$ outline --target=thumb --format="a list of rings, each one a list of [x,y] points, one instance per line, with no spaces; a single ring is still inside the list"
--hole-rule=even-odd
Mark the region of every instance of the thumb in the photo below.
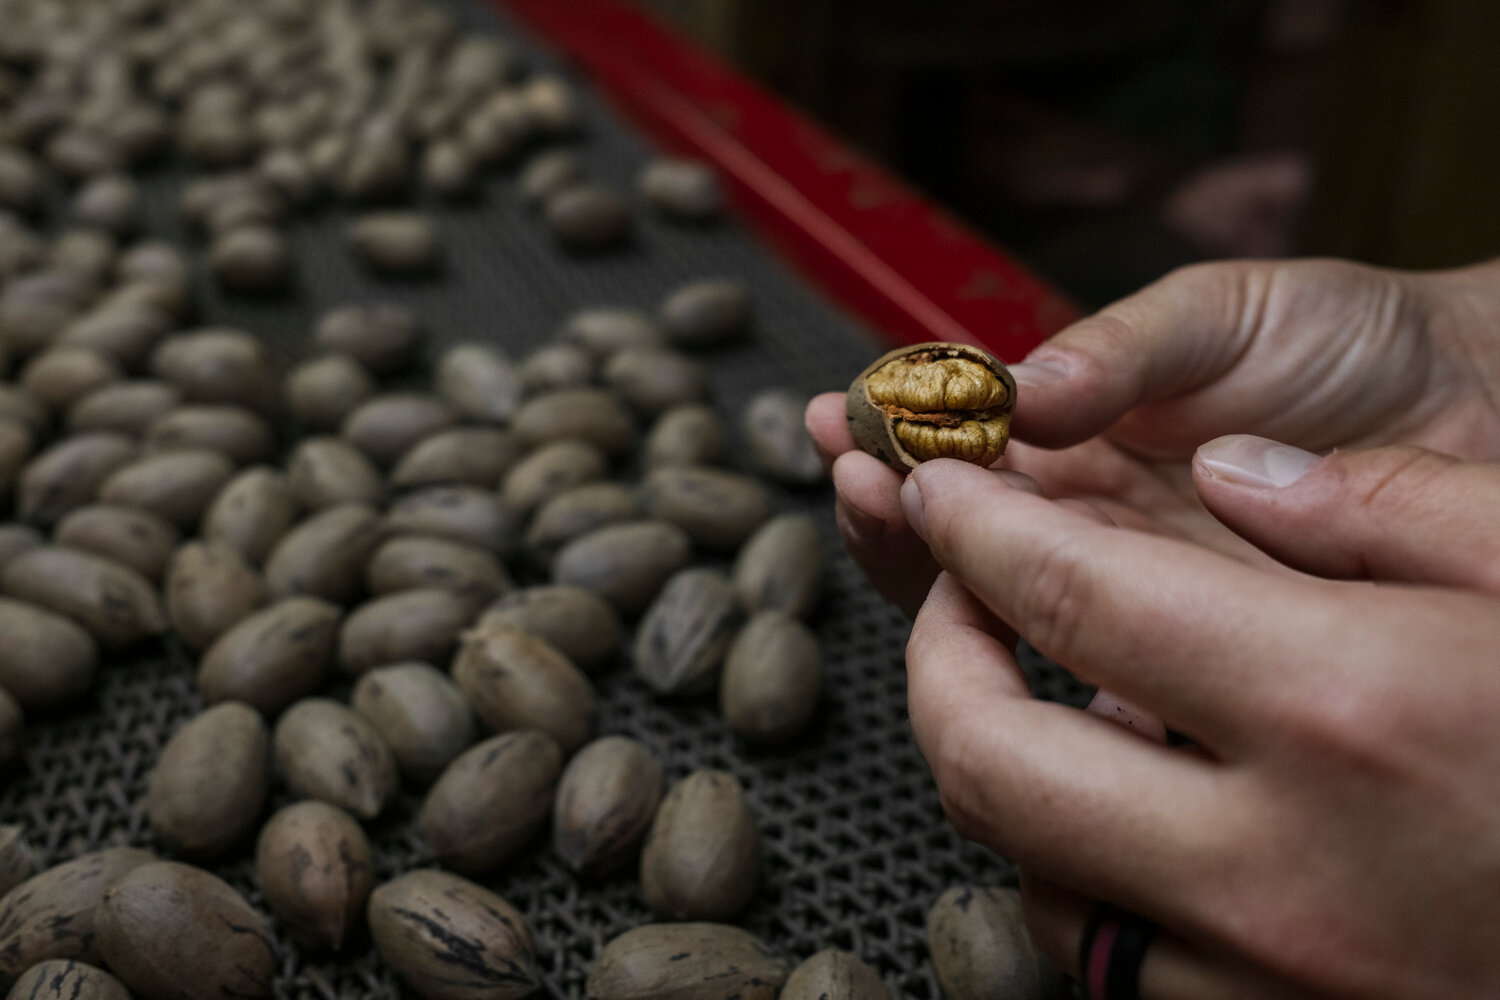
[[[1358,578],[1470,587],[1500,594],[1500,536],[1493,528],[1500,515],[1500,465],[1465,462],[1415,447],[1391,447],[1333,453],[1323,457],[1261,437],[1231,434],[1200,446],[1193,462],[1194,480],[1203,503],[1227,526],[1292,567],[1330,578]]]
[[[1013,431],[1021,440],[1050,449],[1074,445],[1103,432],[1136,407],[1177,397],[1223,377],[1242,358],[1259,328],[1244,317],[1261,315],[1260,302],[1274,266],[1241,262],[1220,262],[1184,268],[1058,333],[1010,369],[1020,386]],[[1192,449],[1174,446],[1167,450],[1182,458]]]

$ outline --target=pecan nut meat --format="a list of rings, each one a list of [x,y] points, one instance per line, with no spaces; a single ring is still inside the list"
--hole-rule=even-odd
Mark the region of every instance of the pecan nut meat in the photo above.
[[[933,458],[955,458],[982,466],[992,465],[1005,452],[1016,395],[1015,381],[1002,363],[982,350],[961,343],[921,343],[892,351],[871,364],[851,385],[846,398],[847,419],[856,445],[901,472]]]

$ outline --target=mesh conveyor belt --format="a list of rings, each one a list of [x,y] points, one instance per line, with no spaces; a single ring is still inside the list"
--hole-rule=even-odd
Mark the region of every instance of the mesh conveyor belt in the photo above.
[[[622,667],[600,678],[599,733],[624,733],[642,740],[663,762],[669,781],[698,766],[731,770],[745,785],[765,841],[765,886],[743,924],[779,949],[799,959],[826,945],[848,948],[876,966],[901,996],[938,997],[924,942],[925,913],[940,891],[960,881],[1002,882],[1012,873],[1004,862],[959,838],[943,820],[931,779],[909,735],[902,657],[908,625],[870,590],[837,544],[827,487],[809,492],[776,491],[780,508],[811,510],[823,523],[831,565],[827,594],[815,621],[827,657],[828,695],[811,735],[789,753],[751,752],[735,742],[712,705],[661,705]],[[733,225],[706,230],[657,222],[633,194],[633,177],[650,151],[599,103],[585,97],[587,134],[580,148],[589,172],[630,194],[641,227],[633,250],[580,261],[562,254],[504,177],[491,177],[476,204],[455,208],[421,197],[440,222],[446,265],[441,279],[415,283],[379,282],[364,272],[343,246],[344,209],[321,207],[291,227],[299,278],[295,294],[261,299],[223,296],[203,281],[201,325],[239,326],[265,337],[279,363],[299,356],[315,316],[342,302],[388,300],[413,308],[431,333],[431,353],[459,340],[490,339],[517,356],[544,340],[568,312],[592,304],[650,304],[683,280],[720,274],[743,277],[753,288],[757,332],[750,344],[709,356],[716,405],[735,419],[752,393],[778,383],[811,392],[843,387],[882,347]],[[105,666],[94,706],[28,725],[27,768],[0,794],[0,822],[21,822],[48,864],[106,844],[153,845],[142,809],[146,778],[167,735],[199,709],[189,656],[171,647]],[[535,931],[550,995],[580,997],[587,968],[603,941],[650,918],[632,875],[584,887],[542,847],[485,881],[526,913]],[[368,948],[340,961],[302,957],[282,938],[285,957],[277,995],[292,997],[400,996],[399,989]],[[381,880],[429,860],[408,825],[421,797],[409,791],[369,829]],[[187,240],[172,211],[183,174],[165,166],[145,175],[150,233]],[[553,61],[477,2],[457,5],[464,22],[481,31],[505,31],[541,67]],[[1046,664],[1031,664],[1040,695],[1077,702],[1085,694],[1075,681]],[[247,859],[217,870],[264,910]]]

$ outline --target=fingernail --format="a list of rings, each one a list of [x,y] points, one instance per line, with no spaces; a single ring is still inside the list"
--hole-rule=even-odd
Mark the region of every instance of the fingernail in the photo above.
[[[1251,435],[1229,435],[1211,441],[1198,448],[1197,460],[1215,477],[1234,484],[1254,488],[1283,488],[1296,482],[1318,462],[1321,456],[1265,438]]]
[[[927,535],[921,491],[914,476],[908,476],[901,488],[900,497],[904,513],[908,522],[916,533],[925,540]]]
[[[1024,361],[1007,367],[1019,386],[1039,388],[1054,384],[1068,377],[1071,373],[1068,367],[1059,360],[1050,358],[1034,359],[1030,357]]]

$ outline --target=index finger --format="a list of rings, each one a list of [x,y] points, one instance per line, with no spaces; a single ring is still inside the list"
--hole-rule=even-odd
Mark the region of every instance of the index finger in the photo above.
[[[1307,687],[1306,650],[1335,650],[1340,657],[1321,657],[1316,683],[1324,686],[1352,680],[1359,641],[1346,604],[1326,582],[1256,570],[1194,545],[1109,526],[1031,494],[1008,488],[1002,480],[956,461],[940,460],[923,464],[909,477],[902,494],[909,520],[927,542],[934,556],[992,611],[1040,650],[1089,682],[1112,690],[1161,716],[1173,727],[1220,753],[1245,746],[1284,705],[1289,693]]]

